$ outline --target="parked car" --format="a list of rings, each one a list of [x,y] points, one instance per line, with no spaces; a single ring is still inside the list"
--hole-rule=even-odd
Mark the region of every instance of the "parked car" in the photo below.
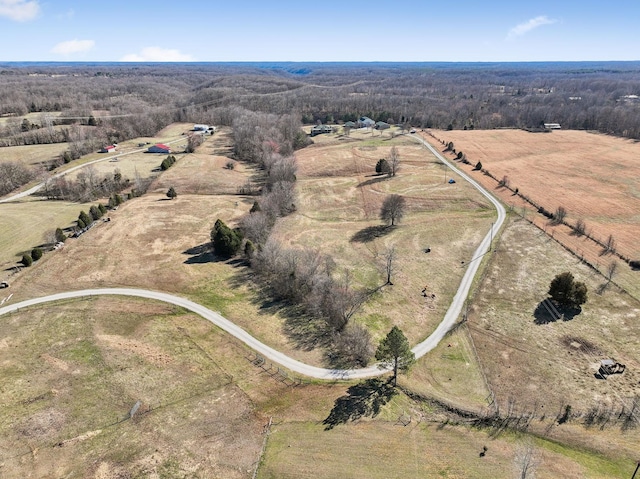
[[[0,288],[7,288],[9,287],[9,283],[5,281],[1,281],[3,282],[0,282]]]

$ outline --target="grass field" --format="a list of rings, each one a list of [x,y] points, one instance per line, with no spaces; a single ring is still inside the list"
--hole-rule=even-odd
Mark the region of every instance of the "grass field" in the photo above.
[[[17,161],[34,167],[42,170],[49,162],[57,157],[69,148],[67,143],[57,143],[55,144],[34,145],[22,146],[4,147],[0,148],[0,162],[10,162]]]
[[[520,458],[528,447],[533,453],[535,477],[542,479],[568,478],[583,479],[626,478],[628,470],[633,468],[632,461],[614,461],[583,451],[560,447],[553,443],[533,439],[529,437],[508,435],[492,438],[483,431],[428,421],[422,423],[419,413],[414,414],[406,427],[397,418],[410,416],[407,411],[392,404],[386,406],[383,414],[397,413],[395,418],[365,420],[345,427],[341,426],[327,431],[322,424],[310,422],[289,422],[275,425],[269,438],[267,450],[258,474],[259,479],[314,478],[386,478],[390,477],[499,478],[519,477],[522,466]]]
[[[637,320],[640,313],[640,302],[611,285],[598,294],[605,280],[568,253],[563,248],[520,218],[507,226],[491,259],[485,280],[471,305],[469,325],[484,371],[502,409],[511,401],[519,411],[535,412],[538,417],[556,417],[567,404],[571,406],[577,422],[583,422],[588,411],[595,407],[619,413],[622,407],[631,408],[640,378],[637,352],[640,348],[640,327]],[[562,271],[571,271],[578,280],[587,283],[589,298],[581,313],[569,320],[547,323],[540,302],[545,298],[551,279]],[[628,366],[624,374],[611,376],[605,380],[597,378],[599,360],[612,357]],[[619,431],[622,423],[614,421],[615,413],[607,428]],[[639,437],[636,431],[624,433],[630,437]]]
[[[434,131],[435,136],[446,141],[453,141],[457,150],[464,152],[472,165],[458,165],[469,172],[478,161],[498,179],[507,176],[512,189],[517,187],[519,191],[553,213],[561,205],[567,212],[566,221],[573,225],[579,219],[585,221],[589,233],[604,242],[612,234],[618,252],[631,259],[640,259],[640,247],[636,239],[640,233],[640,166],[635,159],[640,153],[640,144],[630,140],[581,131],[554,131],[550,133],[530,133],[520,130],[481,130],[475,131]],[[632,271],[625,263],[609,254],[603,254],[603,248],[583,236],[575,235],[569,227],[553,224],[507,188],[498,188],[495,181],[479,172],[472,172],[473,177],[521,214],[525,214],[541,228],[604,272],[612,260],[619,263],[617,282],[640,300],[640,283],[637,272]]]
[[[3,278],[7,273],[7,268],[14,266],[16,262],[20,260],[24,251],[29,252],[35,247],[43,243],[45,234],[57,227],[64,228],[71,225],[77,218],[81,210],[88,211],[91,204],[83,204],[59,201],[54,202],[28,198],[19,202],[2,204],[0,208],[0,274]]]
[[[635,393],[638,303],[610,286],[601,296],[594,293],[603,280],[542,233],[521,220],[507,226],[494,254],[484,258],[489,268],[471,306],[469,320],[399,380],[404,388],[476,413],[489,411],[484,373],[502,408],[513,400],[518,410],[536,407],[535,437],[474,429],[400,393],[376,404],[374,399],[385,390],[383,382],[352,384],[307,384],[292,389],[246,359],[247,350],[203,320],[169,306],[122,298],[82,300],[0,317],[0,371],[8,380],[0,389],[0,475],[17,478],[32,470],[35,475],[115,477],[251,477],[258,460],[268,418],[273,422],[257,477],[476,477],[480,479],[515,476],[519,452],[529,443],[535,452],[538,478],[594,478],[630,477],[639,431],[621,432],[614,426],[584,430],[578,417],[559,427],[554,418],[567,402],[577,414],[595,402],[614,406]],[[361,131],[350,136],[320,135],[314,145],[298,152],[298,211],[281,222],[273,233],[293,247],[306,246],[332,255],[342,271],[350,270],[355,284],[371,287],[381,285],[380,252],[395,244],[398,260],[392,286],[381,289],[354,320],[368,325],[377,339],[394,324],[400,325],[413,344],[427,336],[442,317],[478,241],[485,235],[495,215],[486,200],[464,182],[446,183],[451,174],[408,137],[378,137]],[[251,207],[254,198],[235,195],[235,189],[254,173],[246,164],[225,170],[231,139],[225,131],[210,138],[195,155],[186,155],[152,184],[149,194],[126,203],[96,228],[12,278],[13,301],[72,289],[129,285],[181,294],[219,312],[274,348],[310,364],[326,364],[322,349],[308,349],[296,341],[295,322],[255,290],[242,263],[216,261],[207,248],[210,230],[217,217],[232,225]],[[535,325],[535,311],[553,276],[567,268],[589,286],[590,300],[572,321]],[[381,201],[389,192],[406,196],[409,210],[399,227],[375,235]],[[624,375],[598,382],[593,375],[594,351],[591,345],[629,366]],[[402,163],[398,177],[388,179],[374,176],[375,161],[387,155],[392,144],[398,147]],[[134,421],[121,421],[137,399],[142,401],[141,413]],[[178,198],[171,202],[163,196],[168,186],[176,186]],[[353,386],[367,395],[347,397]],[[15,232],[25,231],[30,225],[19,223]],[[425,285],[432,296],[420,295]],[[536,438],[547,433],[553,441]],[[332,417],[334,428],[324,430]]]
[[[238,355],[228,345],[215,349],[217,331],[198,318],[161,304],[125,299],[110,298],[66,303],[14,314],[0,319],[0,368],[4,382],[0,392],[0,476],[7,478],[44,477],[195,477],[248,478],[260,453],[264,419],[255,409],[252,401],[217,362],[218,351]],[[142,403],[132,421],[127,416],[137,400]]]
[[[426,338],[441,319],[464,271],[462,261],[468,261],[477,244],[488,229],[494,214],[480,194],[464,183],[450,185],[443,182],[443,170],[425,150],[403,137],[391,141],[400,149],[403,170],[394,179],[373,176],[376,159],[388,153],[389,145],[375,146],[377,141],[352,139],[347,144],[319,145],[299,152],[299,207],[296,213],[282,221],[274,234],[285,234],[292,245],[313,247],[332,254],[342,268],[352,270],[355,281],[368,288],[383,284],[379,255],[389,244],[395,244],[398,252],[397,275],[394,287],[383,288],[356,319],[369,326],[376,337],[386,333],[392,324],[400,324],[413,343]],[[254,171],[242,164],[232,171],[223,167],[229,139],[225,134],[208,139],[200,153],[183,157],[150,188],[156,192],[128,202],[109,216],[113,219],[67,245],[64,251],[47,260],[46,266],[31,271],[28,282],[16,284],[15,300],[61,290],[100,286],[128,285],[185,294],[223,313],[262,340],[298,358],[318,364],[323,362],[323,352],[302,347],[295,339],[297,327],[281,315],[278,307],[265,308],[264,298],[246,281],[244,269],[213,261],[206,249],[210,230],[218,217],[232,225],[251,208],[253,198],[236,196],[234,185],[243,183]],[[377,217],[382,198],[391,191],[406,195],[409,213],[399,227],[380,238],[353,240],[354,236],[366,228],[382,224]],[[178,192],[178,200],[167,201],[163,193],[174,183]],[[182,194],[183,190],[196,192],[203,183],[215,186],[204,194]],[[432,297],[424,298],[421,293],[426,284]],[[85,268],[87,258],[92,260],[92,268]],[[428,245],[432,253],[423,253]]]

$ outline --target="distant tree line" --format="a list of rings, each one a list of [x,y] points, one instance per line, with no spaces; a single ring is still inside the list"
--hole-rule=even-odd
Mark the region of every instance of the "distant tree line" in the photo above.
[[[0,115],[9,115],[0,133],[0,145],[51,142],[62,140],[61,127],[81,126],[100,143],[112,143],[139,136],[149,136],[174,121],[189,121],[230,126],[238,116],[236,110],[267,113],[280,116],[296,112],[305,124],[353,121],[364,115],[378,121],[429,128],[461,129],[509,127],[536,128],[545,122],[559,122],[563,128],[594,130],[623,137],[640,138],[640,90],[640,64],[630,63],[565,63],[471,65],[419,64],[333,65],[313,64],[301,69],[285,64],[264,69],[261,65],[137,65],[136,69],[120,66],[0,66]],[[27,123],[10,116],[20,116],[36,112]]]

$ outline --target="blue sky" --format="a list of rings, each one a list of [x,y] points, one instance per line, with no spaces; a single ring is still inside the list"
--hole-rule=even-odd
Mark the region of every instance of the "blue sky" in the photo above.
[[[592,1],[540,0],[535,2],[459,0],[455,2],[423,0],[386,1],[376,0],[343,0],[339,1],[285,0],[260,1],[206,0],[191,2],[167,0],[0,0],[0,61],[472,61],[559,61],[640,60],[639,0]]]

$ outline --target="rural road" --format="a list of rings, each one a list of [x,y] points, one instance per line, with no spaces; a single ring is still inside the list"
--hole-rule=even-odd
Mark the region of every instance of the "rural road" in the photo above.
[[[366,378],[381,375],[388,371],[375,364],[366,368],[345,370],[339,369],[327,369],[308,365],[291,358],[259,341],[244,330],[218,313],[187,299],[166,293],[140,289],[120,288],[105,288],[66,292],[28,300],[0,308],[0,316],[24,308],[49,302],[82,297],[106,295],[132,296],[161,301],[182,307],[203,317],[233,336],[242,341],[260,355],[298,374],[308,377],[327,380],[346,380]],[[467,268],[459,287],[442,321],[431,335],[412,349],[418,359],[436,347],[455,323],[461,311],[472,284],[473,279],[481,263],[480,258],[489,251],[493,231],[489,231],[480,244],[471,260],[467,262]],[[500,228],[506,216],[505,208],[488,192],[479,184],[444,158],[439,152],[423,139],[415,137],[441,161],[480,191],[496,207],[498,215],[494,225],[497,232]]]
[[[124,153],[120,153],[115,155],[107,156],[79,165],[73,167],[53,175],[50,179],[53,179],[61,177],[67,174],[92,164],[137,153],[146,151],[147,147],[135,150]],[[29,189],[11,196],[4,199],[0,199],[0,204],[16,201],[23,198],[34,194],[44,186],[45,182],[42,182]],[[168,145],[181,141],[185,141],[185,137],[174,140],[165,142]]]

